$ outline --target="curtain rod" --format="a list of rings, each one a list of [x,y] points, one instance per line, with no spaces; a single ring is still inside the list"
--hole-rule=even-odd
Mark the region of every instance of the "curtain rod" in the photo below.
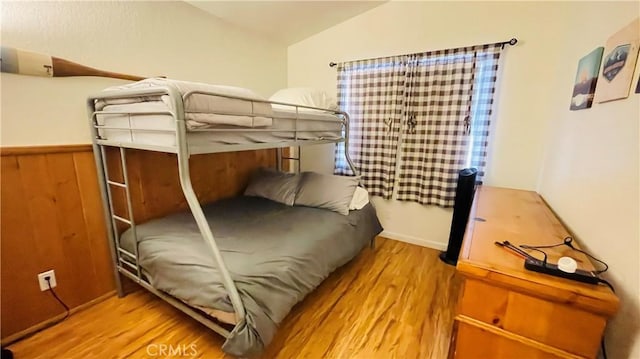
[[[517,44],[518,41],[517,38],[516,38],[509,39],[511,40],[501,42],[493,43],[494,44],[498,44],[502,46],[503,49],[505,45],[509,45],[513,46]],[[330,67],[334,67],[338,65],[338,63],[334,62],[330,62],[329,65]],[[487,45],[493,45],[491,44],[484,44]],[[481,45],[479,46],[483,46],[485,45]]]

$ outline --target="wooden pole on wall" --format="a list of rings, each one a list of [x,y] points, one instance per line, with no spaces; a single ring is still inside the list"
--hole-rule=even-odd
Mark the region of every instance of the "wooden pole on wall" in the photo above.
[[[0,72],[26,75],[48,77],[90,76],[104,77],[136,81],[146,79],[144,77],[105,71],[86,66],[67,60],[55,57],[47,54],[28,51],[25,50],[2,46],[0,54]]]

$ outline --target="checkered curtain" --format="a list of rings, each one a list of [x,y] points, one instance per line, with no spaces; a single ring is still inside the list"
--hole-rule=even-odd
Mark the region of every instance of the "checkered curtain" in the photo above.
[[[496,87],[499,59],[502,48],[501,44],[474,48],[475,66],[472,97],[471,118],[472,120],[469,126],[468,142],[469,141],[467,160],[464,167],[473,167],[478,169],[478,175],[477,180],[481,181],[485,174],[487,151],[494,98]]]
[[[393,57],[349,62],[338,65],[338,106],[350,115],[349,153],[362,178],[362,182],[370,194],[388,199],[392,197],[396,173],[395,168],[397,157],[398,142],[403,114],[406,76],[406,57]],[[344,144],[337,144],[336,149],[335,174],[352,174],[344,156]]]
[[[401,161],[396,199],[446,207],[453,207],[458,173],[464,167],[477,167],[479,180],[484,176],[492,104],[501,45],[497,44],[422,53],[409,55],[405,97],[405,108],[401,131]]]

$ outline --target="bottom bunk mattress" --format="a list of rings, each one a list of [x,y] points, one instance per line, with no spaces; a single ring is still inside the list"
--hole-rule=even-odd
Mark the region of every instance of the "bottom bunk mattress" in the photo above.
[[[295,305],[322,282],[330,273],[356,256],[382,229],[373,207],[369,204],[360,210],[352,211],[346,216],[324,209],[285,205],[258,197],[238,197],[221,200],[202,207],[226,265],[237,288],[247,313],[244,322],[237,324],[222,348],[226,352],[240,357],[260,353],[272,339],[278,325]],[[182,212],[136,226],[138,241],[139,262],[151,285],[197,308],[207,311],[233,313],[233,308],[213,260],[213,256],[204,241],[190,212]],[[120,245],[133,253],[134,239],[130,229],[121,236]]]

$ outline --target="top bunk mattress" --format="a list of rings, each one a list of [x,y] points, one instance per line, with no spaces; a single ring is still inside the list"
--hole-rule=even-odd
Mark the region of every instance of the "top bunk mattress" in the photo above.
[[[265,143],[298,140],[338,140],[342,138],[342,117],[331,110],[326,111],[300,108],[296,111],[295,105],[272,105],[258,95],[247,89],[163,79],[148,79],[132,84],[109,88],[103,93],[116,93],[120,90],[143,89],[157,87],[175,87],[184,98],[184,116],[186,124],[189,145]],[[101,139],[120,142],[131,142],[149,145],[176,146],[176,126],[173,114],[175,105],[169,95],[159,95],[100,100],[95,101],[95,109],[102,112],[97,115],[97,125],[107,127],[97,129]],[[200,91],[209,93],[203,95]]]
[[[342,138],[342,125],[335,116],[329,114],[317,112],[299,112],[274,109],[271,120],[271,125],[257,128],[244,127],[228,124],[205,126],[187,132],[187,139],[190,145],[219,144],[236,144],[282,142],[289,141],[296,138],[296,132],[298,140],[338,140]],[[119,112],[167,111],[166,105],[156,102],[143,103],[107,106],[102,110],[117,112],[113,114],[101,114],[97,116],[98,125],[109,127],[109,129],[98,129],[98,133],[102,139],[121,142],[130,142],[149,145],[176,146],[176,128],[175,119],[170,114],[150,114],[130,115]],[[231,123],[238,120],[237,117],[224,119],[220,116],[219,120]],[[252,117],[245,117],[242,121],[251,122]]]
[[[247,312],[245,325],[235,329],[222,348],[232,355],[244,356],[260,352],[271,340],[277,327],[295,304],[316,287],[334,270],[356,256],[382,229],[373,207],[369,204],[360,210],[352,211],[346,216],[324,209],[296,206],[288,206],[258,197],[238,197],[218,201],[202,207],[215,239]],[[139,263],[147,275],[151,285],[197,308],[210,308],[226,312],[234,311],[210,253],[190,212],[183,212],[137,225]],[[133,252],[134,240],[131,231],[122,234],[121,247]]]

